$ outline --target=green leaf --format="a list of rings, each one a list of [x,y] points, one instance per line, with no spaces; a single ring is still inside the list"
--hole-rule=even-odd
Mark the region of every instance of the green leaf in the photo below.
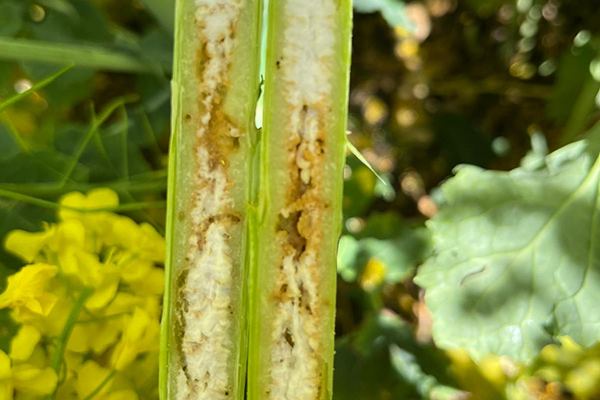
[[[10,315],[11,310],[9,308],[0,310],[0,350],[8,354],[10,350],[10,344],[13,337],[17,334],[18,327]],[[4,266],[0,265],[0,276],[4,272],[3,270]]]
[[[2,240],[9,231],[16,229],[20,229],[28,231],[38,231],[42,229],[41,221],[53,222],[55,220],[56,210],[38,207],[30,204],[20,203],[13,200],[0,197],[0,264],[4,266],[0,270],[0,287],[3,287],[3,276],[5,277],[10,270],[16,271],[23,265],[23,261],[6,252]]]
[[[451,400],[468,398],[467,393],[451,387],[440,384],[435,377],[427,374],[423,371],[415,355],[399,347],[398,345],[392,344],[390,350],[391,363],[395,371],[407,381],[414,386],[419,395],[424,398],[436,400]]]
[[[18,2],[8,1],[0,1],[0,36],[12,36],[19,32],[23,24],[24,2]]]
[[[39,82],[31,87],[31,88],[21,93],[15,95],[0,103],[0,112],[8,107],[33,93],[43,88],[53,82],[72,68],[73,67],[69,65],[50,75],[44,78]]]
[[[112,38],[110,32],[109,23],[104,12],[96,5],[92,2],[85,0],[72,0],[68,2],[62,2],[71,7],[60,10],[55,7],[45,9],[46,14],[42,22],[30,22],[29,28],[33,34],[35,39],[55,42],[70,43],[76,44],[85,42],[89,43],[106,44],[110,44]]]
[[[418,343],[415,339],[411,327],[396,315],[388,311],[382,311],[366,320],[360,330],[337,341],[336,346],[333,400],[374,400],[397,399],[455,399],[459,397],[439,396],[446,393],[461,394],[451,387],[454,383],[448,370],[449,364],[443,353],[430,345]]]
[[[424,260],[429,251],[430,240],[428,231],[422,227],[411,227],[406,224],[399,215],[392,213],[374,213],[368,221],[365,227],[358,236],[359,240],[347,235],[342,237],[339,244],[338,263],[338,272],[343,279],[349,282],[355,281],[370,259],[377,259],[386,266],[385,282],[392,283],[398,283],[414,272],[417,265]]]
[[[160,24],[165,30],[171,34],[175,33],[174,32],[175,16],[175,1],[171,0],[142,0],[142,1],[154,16]]]
[[[7,183],[52,183],[57,181],[64,175],[61,171],[65,170],[70,163],[70,158],[63,155],[53,149],[48,148],[43,150],[27,153],[20,152],[9,158],[5,159],[0,159],[0,187]],[[73,178],[80,181],[85,180],[88,176],[89,171],[80,165],[76,165],[73,170]]]
[[[549,118],[560,123],[566,123],[569,118],[572,114],[576,102],[585,85],[592,77],[590,73],[590,64],[597,54],[597,52],[590,43],[580,47],[568,48],[560,58],[556,73],[556,82],[553,87],[552,95],[547,104],[546,111]]]
[[[345,218],[361,216],[368,212],[369,208],[375,199],[375,190],[377,183],[377,177],[364,165],[360,161],[354,157],[348,157],[346,163],[353,173],[350,178],[344,182],[344,189],[343,212]]]
[[[600,183],[600,164],[598,160],[600,126],[595,126],[590,139],[574,143],[551,154],[541,164],[518,168],[509,172],[487,171],[470,165],[457,168],[457,175],[442,186],[446,203],[428,225],[434,234],[435,254],[419,271],[415,282],[426,289],[426,302],[433,315],[433,336],[437,345],[444,348],[465,347],[474,359],[479,359],[489,353],[507,355],[519,361],[528,361],[557,336],[568,335],[584,346],[594,344],[600,336],[600,314],[594,311],[600,308],[600,264],[598,187]]]
[[[0,48],[2,48],[0,59],[24,61],[35,61],[62,65],[71,63],[77,66],[90,68],[132,73],[156,73],[154,66],[144,63],[140,59],[104,46],[56,43],[26,39],[14,39],[0,38]]]
[[[16,138],[4,124],[0,124],[0,149],[3,149],[0,153],[0,163],[5,160],[9,159],[13,157],[20,152],[19,144]]]
[[[86,68],[72,68],[68,73],[58,77],[51,84],[44,88],[42,95],[51,106],[56,109],[65,109],[69,107],[73,107],[79,102],[84,101],[92,96],[94,71]],[[37,81],[53,73],[57,69],[57,65],[26,61],[20,63],[23,72],[29,76],[33,81]],[[71,65],[65,68],[73,67]]]
[[[408,29],[412,29],[413,25],[406,15],[404,2],[397,0],[355,0],[353,5],[355,10],[362,13],[369,13],[380,12],[382,16],[391,27],[395,27],[400,26]]]

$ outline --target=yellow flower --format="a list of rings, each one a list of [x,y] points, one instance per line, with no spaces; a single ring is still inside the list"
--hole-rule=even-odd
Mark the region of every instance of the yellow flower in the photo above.
[[[126,389],[124,390],[114,391],[105,397],[104,400],[137,400],[138,398],[136,392],[130,389]]]
[[[101,310],[96,311],[95,315],[107,317],[119,314],[127,314],[131,315],[133,310],[137,307],[144,309],[153,319],[159,320],[161,315],[161,298],[158,296],[141,296],[130,293],[119,291],[112,302],[108,306]]]
[[[102,209],[115,208],[119,203],[119,199],[117,193],[110,189],[106,188],[98,188],[90,191],[85,195],[79,192],[72,192],[65,195],[58,202],[63,206],[85,210]],[[59,219],[66,221],[72,219],[81,220],[87,222],[92,226],[102,220],[111,213],[104,211],[86,213],[66,208],[59,210]],[[98,229],[99,225],[94,227]]]
[[[14,389],[13,387],[12,378],[11,363],[9,358],[4,352],[0,350],[0,400],[8,400],[13,398],[13,393]]]
[[[95,290],[92,296],[87,300],[86,307],[89,309],[98,309],[103,307],[111,301],[116,294],[119,282],[119,278],[116,267],[111,263],[100,263],[98,255],[87,252],[83,250],[83,246],[85,238],[85,230],[81,222],[77,221],[62,222],[58,229],[57,238],[55,245],[58,255],[58,259],[62,272],[76,282],[82,285],[94,288]]]
[[[95,391],[98,393],[91,399],[96,400],[101,399],[109,390],[112,385],[112,375],[109,369],[101,367],[99,364],[92,360],[89,360],[84,363],[79,372],[77,384],[76,385],[79,396],[82,400],[86,398]]]
[[[30,358],[40,340],[41,336],[40,332],[35,327],[28,325],[23,325],[20,329],[15,337],[13,337],[11,344],[10,359],[17,361],[24,361]]]
[[[130,284],[137,293],[144,295],[162,295],[164,290],[164,276],[165,274],[164,269],[153,267],[149,272],[145,279],[143,279],[133,282]]]
[[[112,356],[112,363],[115,369],[121,371],[125,368],[141,353],[158,349],[159,328],[158,321],[152,318],[148,312],[140,308],[136,308],[134,314],[130,319],[124,330],[121,340],[117,345]]]
[[[68,350],[79,353],[86,353],[91,350],[96,354],[102,354],[112,345],[116,342],[123,328],[123,320],[125,315],[97,323],[80,323],[75,325],[68,343]]]
[[[10,357],[0,353],[0,400],[33,400],[55,391],[58,400],[81,400],[93,394],[93,400],[138,400],[138,394],[144,398],[157,398],[156,373],[159,336],[159,322],[165,271],[156,264],[165,262],[165,241],[150,224],[138,224],[130,218],[106,211],[84,211],[113,208],[120,203],[117,194],[109,189],[97,189],[86,194],[70,193],[62,197],[58,223],[47,225],[41,233],[14,231],[8,235],[5,244],[7,249],[31,264],[9,278],[6,290],[0,294],[0,308],[8,307],[13,309],[11,316],[22,326],[12,340]],[[64,361],[61,367],[61,383],[57,387],[57,374],[47,366],[56,346],[56,339],[60,337],[83,289],[94,289],[77,317],[64,350]]]
[[[102,308],[106,306],[116,295],[118,288],[119,283],[119,279],[118,275],[109,273],[104,276],[100,282],[95,288],[95,290],[86,303],[86,308],[90,310],[97,310]]]
[[[44,232],[39,232],[33,233],[21,230],[14,230],[7,234],[5,241],[5,246],[6,250],[18,256],[27,262],[33,262],[36,258],[42,249],[47,243],[54,233],[50,228]]]
[[[97,392],[90,400],[138,400],[136,392],[130,389],[118,389],[112,390],[115,372],[101,366],[94,361],[90,360],[85,362],[80,371],[76,385],[78,396],[82,399],[87,399],[92,393]]]
[[[151,352],[137,358],[124,373],[133,384],[142,398],[158,398],[157,388],[155,383],[158,376],[158,369],[159,356],[158,352]]]
[[[44,336],[54,337],[58,336],[63,329],[69,314],[73,307],[73,302],[69,299],[67,294],[58,293],[54,290],[54,294],[58,295],[58,300],[50,313],[46,316],[39,316],[38,318],[30,319],[26,322],[30,323],[36,327],[40,333]]]
[[[106,238],[106,243],[115,246],[126,249],[138,257],[153,262],[164,262],[166,246],[164,239],[150,224],[144,223],[139,225],[130,218],[122,216],[118,216],[113,220],[112,231]]]
[[[371,258],[365,267],[361,277],[360,283],[363,289],[368,291],[377,288],[383,281],[387,272],[387,268],[385,264],[377,259]]]
[[[15,392],[31,395],[42,396],[50,394],[55,390],[58,379],[57,374],[50,368],[41,369],[29,364],[21,364],[11,368],[11,363],[10,359],[4,352],[0,350],[0,400],[12,400]]]
[[[21,318],[38,315],[48,315],[54,306],[57,300],[56,296],[49,292],[45,291],[46,284],[57,272],[57,267],[51,265],[38,263],[26,266],[18,272],[7,279],[8,283],[6,290],[0,296],[0,308],[10,307],[16,311],[16,315]]]

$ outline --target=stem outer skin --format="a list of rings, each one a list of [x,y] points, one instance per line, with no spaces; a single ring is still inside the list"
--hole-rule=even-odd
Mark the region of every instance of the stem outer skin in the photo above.
[[[221,29],[223,24],[208,21],[216,16],[210,13],[211,2],[199,2],[192,0],[176,1],[175,34],[175,50],[172,87],[172,134],[170,146],[167,223],[167,250],[164,303],[161,330],[159,392],[161,399],[189,398],[208,399],[202,389],[182,397],[182,390],[199,388],[189,377],[190,368],[186,367],[187,382],[183,387],[178,380],[190,353],[182,347],[186,340],[194,340],[196,334],[179,321],[187,319],[181,300],[197,287],[188,285],[191,275],[210,271],[213,265],[199,264],[205,255],[220,251],[209,236],[209,229],[222,227],[219,217],[233,218],[231,232],[226,230],[229,243],[233,282],[229,296],[232,314],[227,336],[232,356],[227,360],[227,381],[232,384],[217,395],[234,400],[244,400],[247,358],[247,289],[246,282],[250,263],[255,252],[249,239],[252,223],[247,213],[253,208],[251,194],[255,190],[251,172],[254,147],[258,139],[254,122],[259,86],[258,73],[259,67],[258,38],[262,0],[244,0],[232,28],[231,35],[223,40],[234,40],[234,50],[224,58],[219,54],[210,59],[219,45],[209,27]],[[229,185],[226,194],[231,204],[231,209],[224,209],[216,199],[215,205],[204,209],[206,192],[211,190],[211,182],[218,182],[224,175]],[[210,66],[220,68],[218,62],[227,61],[226,77],[211,75],[218,83],[211,90],[204,74]],[[226,134],[232,125],[239,129],[240,135],[234,151],[222,151],[232,138]],[[188,240],[192,235],[202,238],[204,244],[197,250]],[[198,154],[207,150],[216,167],[210,167]],[[223,18],[231,8],[232,2],[215,11]],[[211,337],[207,340],[198,338],[204,349],[210,345]],[[197,185],[207,185],[203,195],[198,193]],[[199,171],[208,171],[209,177],[201,175]],[[196,255],[189,262],[190,250]],[[208,214],[215,209],[221,214]],[[208,228],[201,230],[204,222]],[[205,122],[208,115],[210,122]]]
[[[240,139],[238,153],[229,159],[224,158],[222,164],[232,171],[231,163],[238,167],[231,176],[233,186],[242,188],[231,195],[241,217],[242,234],[237,245],[241,252],[237,273],[240,295],[231,295],[239,312],[235,319],[233,333],[235,364],[230,371],[234,384],[228,396],[235,400],[266,400],[264,392],[269,390],[269,380],[272,367],[270,357],[272,348],[269,343],[271,314],[275,306],[269,302],[269,290],[275,285],[280,264],[268,251],[277,241],[272,238],[279,228],[273,224],[281,214],[280,204],[285,200],[274,187],[285,182],[274,181],[278,169],[284,170],[289,167],[282,160],[282,147],[275,144],[289,133],[272,121],[287,118],[281,102],[282,93],[275,88],[282,78],[276,70],[275,55],[282,50],[280,40],[285,23],[279,12],[288,0],[271,0],[269,8],[267,50],[267,78],[265,86],[264,129],[260,137],[254,125],[256,104],[260,86],[259,71],[260,35],[263,0],[247,0],[240,29],[245,33],[239,52],[246,57],[231,60],[229,86],[221,89],[223,98],[216,108],[246,131]],[[192,0],[176,1],[175,44],[172,90],[172,132],[170,154],[168,192],[166,281],[161,333],[159,391],[162,400],[178,398],[177,374],[181,366],[182,353],[178,344],[185,330],[176,322],[180,315],[178,300],[182,292],[178,282],[181,272],[189,268],[185,261],[189,239],[190,200],[194,192],[193,178],[199,167],[194,162],[194,132],[189,127],[189,119],[197,118],[190,104],[200,103],[201,97],[197,90],[198,73],[205,60],[194,61],[202,44],[194,35]],[[352,4],[350,0],[325,0],[335,3],[335,52],[329,65],[333,71],[331,82],[332,91],[327,96],[331,109],[325,113],[326,163],[316,167],[315,173],[326,180],[326,199],[329,205],[318,228],[324,231],[321,243],[316,250],[319,261],[316,273],[319,287],[324,289],[318,307],[321,314],[318,336],[322,351],[319,355],[319,391],[309,400],[330,400],[332,393],[332,384],[337,240],[341,230],[342,176],[345,154]],[[211,129],[204,135],[210,138],[219,134]]]
[[[321,32],[322,26],[314,22],[317,18],[302,16],[307,25],[302,31],[306,32],[306,40],[316,44],[321,35],[333,34],[335,42],[333,56],[328,58],[326,71],[332,71],[328,82],[332,88],[325,96],[330,109],[309,101],[303,106],[304,117],[314,111],[318,114],[321,137],[324,161],[317,156],[310,168],[311,180],[308,185],[304,178],[294,178],[294,174],[302,176],[300,163],[292,164],[290,160],[302,155],[300,148],[309,140],[308,130],[290,131],[290,127],[294,126],[293,101],[288,99],[296,94],[306,96],[298,87],[303,84],[289,86],[290,74],[286,75],[285,69],[295,48],[304,46],[296,42],[286,43],[286,30],[292,17],[285,17],[285,7],[302,7],[297,0],[270,0],[269,8],[262,143],[261,148],[260,195],[257,233],[259,253],[252,274],[248,392],[248,400],[267,400],[280,398],[282,393],[273,393],[272,388],[286,386],[286,398],[301,400],[328,400],[332,397],[333,371],[337,242],[341,231],[343,183],[342,174],[345,158],[346,130],[352,22],[352,2],[348,0],[330,0],[335,7],[334,24],[330,32]],[[287,376],[292,380],[302,373],[294,360],[303,348],[297,337],[307,343],[305,324],[313,324],[318,344],[315,352],[318,365],[311,377],[318,375],[318,389],[300,392],[304,383],[277,385],[278,378],[273,373],[279,354],[275,350],[282,349],[283,340],[276,341],[274,334],[276,325],[285,319],[287,307],[295,301],[289,299],[289,284],[299,278],[300,299],[296,301],[303,305],[317,297],[309,317],[305,314],[292,314],[302,319],[299,330],[297,323],[289,322],[296,330],[289,341],[289,329],[284,336],[295,355],[288,358]],[[291,272],[282,273],[289,249],[300,235],[305,242],[304,247],[297,245],[295,265],[296,277],[290,280]],[[318,74],[297,64],[315,62],[322,58],[297,56],[297,63],[291,66],[293,71],[303,71],[310,76],[304,83],[315,85],[319,80]],[[304,296],[307,279],[297,272],[307,265],[316,279],[316,295]],[[317,261],[302,263],[303,257],[309,258],[311,250]],[[292,73],[291,79],[301,83],[304,77]],[[309,229],[304,225],[309,220],[318,221]],[[281,228],[282,222],[289,224],[290,219],[295,227]],[[315,46],[308,51],[318,55]],[[301,208],[294,218],[294,211],[295,207]],[[297,189],[303,183],[309,188]],[[284,318],[276,317],[278,311]],[[297,33],[299,29],[290,29]]]

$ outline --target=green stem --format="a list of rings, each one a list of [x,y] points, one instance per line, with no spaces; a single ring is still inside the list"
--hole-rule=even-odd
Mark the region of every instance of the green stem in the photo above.
[[[77,319],[87,300],[93,293],[93,288],[83,287],[78,298],[74,304],[63,329],[57,339],[55,352],[52,358],[52,369],[58,373],[59,373],[64,359],[64,353],[69,339]],[[47,399],[52,400],[56,398],[56,391],[47,397]]]
[[[108,376],[89,394],[82,400],[90,400],[94,398],[106,385],[111,379],[115,376],[116,372],[115,370],[112,370]]]
[[[135,94],[130,96],[125,96],[114,100],[107,106],[105,108],[100,115],[99,118],[95,118],[95,115],[92,116],[92,122],[90,128],[79,144],[75,152],[73,159],[65,171],[63,177],[60,182],[60,184],[66,183],[69,179],[74,169],[94,135],[99,128],[112,114],[117,109],[125,104],[137,101],[139,97]]]
[[[174,32],[175,6],[175,1],[169,0],[142,0],[142,1],[154,16],[163,28],[173,35]]]
[[[123,312],[119,313],[105,316],[103,316],[92,318],[86,320],[82,320],[75,322],[78,324],[83,324],[101,322],[108,320],[117,318],[125,315],[129,315],[132,313],[130,312]]]
[[[119,180],[95,183],[80,182],[76,182],[61,184],[60,182],[56,183],[37,183],[33,184],[23,183],[18,183],[14,184],[8,183],[4,183],[0,184],[0,189],[9,191],[25,195],[44,196],[55,196],[74,191],[85,192],[95,188],[102,187],[113,189],[118,192],[141,193],[152,193],[165,191],[166,185],[166,171],[160,170],[144,178],[140,176],[128,181],[119,179]]]
[[[589,120],[590,113],[591,113],[595,106],[595,100],[600,88],[600,82],[596,81],[593,76],[588,77],[577,98],[562,134],[560,145],[563,146],[573,141],[579,135],[583,133]]]
[[[19,93],[11,97],[0,104],[0,112],[2,111],[11,105],[25,98],[31,94],[39,90],[48,85],[61,76],[73,68],[73,65],[68,65],[57,72],[49,76],[36,84],[29,89],[21,93]],[[0,47],[2,47],[1,43],[3,39],[0,39]]]
[[[84,208],[62,205],[58,203],[9,191],[0,189],[0,197],[8,198],[10,199],[27,203],[46,208],[55,209],[65,209],[84,213],[101,212],[109,212],[132,211],[153,208],[161,208],[166,206],[165,201],[135,202],[123,204],[114,207]]]

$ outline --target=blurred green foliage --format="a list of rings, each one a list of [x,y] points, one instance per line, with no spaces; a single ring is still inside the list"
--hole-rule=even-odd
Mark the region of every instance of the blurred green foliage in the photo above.
[[[431,318],[423,298],[424,292],[411,279],[434,249],[426,221],[436,215],[448,195],[438,189],[457,165],[467,163],[486,169],[540,168],[546,154],[581,136],[600,116],[600,30],[600,8],[595,0],[355,0],[349,139],[383,179],[383,183],[360,161],[350,154],[344,176],[344,232],[340,243],[335,400],[412,398],[462,399],[522,398],[562,399],[574,395],[584,398],[595,389],[581,394],[568,384],[568,373],[551,375],[515,366],[503,358],[481,359],[477,365],[462,353],[448,353],[435,347],[431,339]],[[0,112],[0,239],[11,229],[39,230],[43,222],[54,220],[56,200],[66,192],[109,186],[117,191],[134,219],[151,223],[162,231],[165,209],[146,206],[164,200],[170,113],[169,73],[172,54],[172,7],[168,0],[0,0],[0,102],[25,91],[72,62],[75,66],[45,87]],[[477,172],[485,178],[466,181],[454,177],[446,189],[462,183],[457,195],[461,204],[464,196],[481,192],[479,207],[503,194],[486,172]],[[0,288],[6,276],[22,265],[0,249]],[[0,315],[0,348],[5,350],[14,331],[4,313]],[[447,314],[448,334],[461,335],[461,326]],[[593,367],[571,367],[579,373],[592,380]],[[438,296],[457,302],[456,287]],[[471,251],[478,241],[474,240],[460,251]],[[546,200],[550,195],[540,195],[530,206]],[[533,366],[544,366],[543,353]],[[486,232],[473,230],[474,239]],[[481,278],[466,279],[469,285]]]

